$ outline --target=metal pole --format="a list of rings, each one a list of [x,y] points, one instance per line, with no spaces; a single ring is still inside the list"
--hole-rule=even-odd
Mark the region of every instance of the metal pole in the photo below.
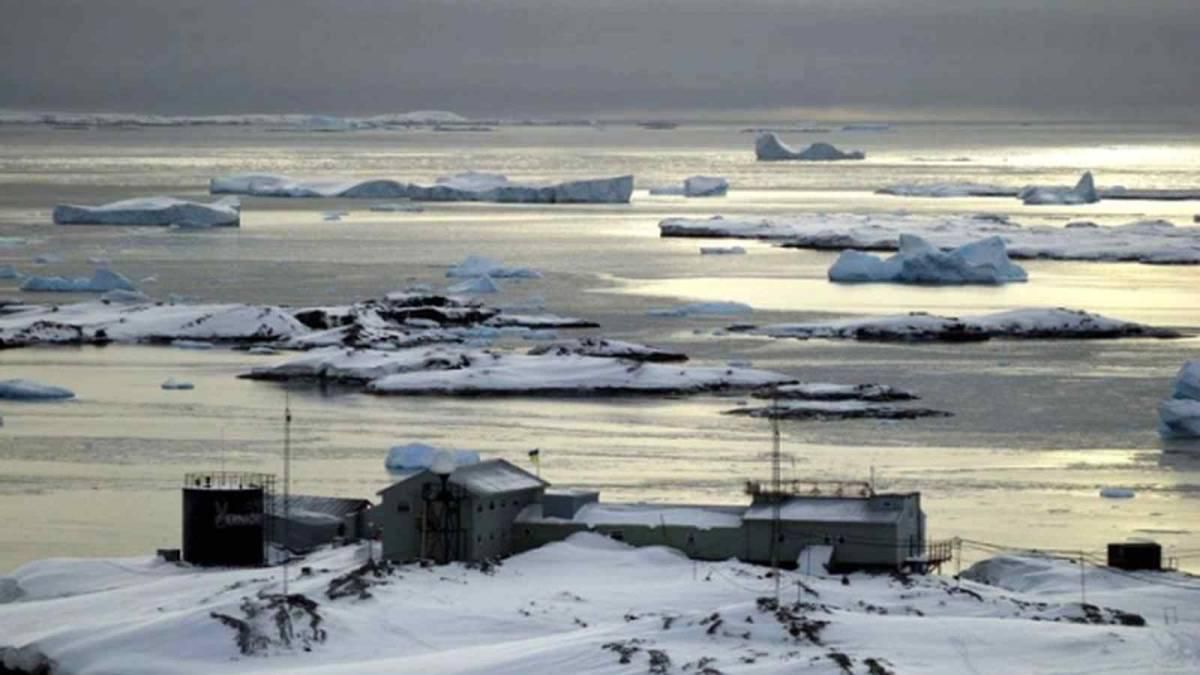
[[[771,542],[770,548],[772,573],[774,580],[774,595],[777,605],[780,599],[780,580],[778,560],[779,551],[778,546],[781,535],[781,469],[780,436],[777,405],[777,400],[773,399],[771,407],[776,408],[771,416],[772,434],[772,453],[771,457],[772,467],[772,513]]]
[[[1079,551],[1079,562],[1081,574],[1080,578],[1081,588],[1081,604],[1086,604],[1086,593],[1085,570],[1084,551]]]
[[[290,557],[288,546],[290,511],[290,429],[292,418],[290,407],[290,395],[285,394],[284,462],[283,509],[282,546],[284,558],[283,565],[283,593],[286,598],[288,594],[288,565]]]

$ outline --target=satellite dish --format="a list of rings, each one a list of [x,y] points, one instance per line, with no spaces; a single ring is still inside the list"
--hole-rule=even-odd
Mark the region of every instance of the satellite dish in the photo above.
[[[435,455],[433,460],[430,466],[430,470],[434,473],[441,476],[449,476],[457,467],[457,463],[452,453],[445,450],[439,450]]]

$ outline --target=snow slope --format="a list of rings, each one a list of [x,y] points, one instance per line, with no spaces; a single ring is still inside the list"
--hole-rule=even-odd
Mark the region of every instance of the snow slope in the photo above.
[[[1119,226],[1101,226],[1087,222],[1068,223],[1065,227],[1047,226],[1023,226],[995,216],[968,216],[936,217],[901,214],[833,214],[817,213],[781,219],[727,218],[717,216],[708,219],[668,218],[659,223],[661,236],[754,239],[774,241],[786,247],[825,250],[897,250],[901,233],[915,235],[940,248],[954,248],[992,236],[1002,237],[1010,257],[1016,259],[1043,258],[1065,260],[1126,261],[1156,264],[1200,264],[1200,227],[1175,225],[1163,220],[1140,221]]]
[[[3,581],[15,600],[0,605],[0,655],[9,667],[48,656],[65,673],[97,675],[171,675],[223,673],[366,675],[403,672],[507,675],[553,673],[857,674],[1068,673],[1194,673],[1200,660],[1200,605],[1189,601],[1197,580],[1175,574],[1122,576],[1094,566],[1086,570],[1087,605],[1081,604],[1079,568],[1062,560],[1008,556],[975,565],[961,582],[938,576],[900,578],[855,573],[845,578],[782,572],[782,603],[776,604],[766,569],[733,562],[695,563],[667,548],[634,549],[590,532],[508,559],[487,571],[458,564],[440,567],[366,565],[365,545],[318,551],[291,570],[293,645],[282,646],[270,613],[248,621],[245,607],[262,608],[279,593],[281,569],[192,569],[143,558],[40,561],[23,566]],[[251,632],[268,640],[253,655],[243,654],[235,643],[235,631],[213,615],[245,620]],[[357,576],[364,592],[337,592]],[[299,607],[304,599],[316,603],[310,614]],[[319,618],[317,637],[309,621]]]
[[[351,180],[300,180],[280,175],[256,173],[237,174],[210,179],[211,194],[235,194],[274,197],[309,198],[331,197],[352,198],[405,199],[416,201],[474,201],[528,203],[629,203],[633,188],[633,176],[626,176],[569,181],[553,184],[530,184],[510,182],[504,175],[473,172],[438,178],[432,186],[386,179]]]
[[[885,260],[870,254],[852,250],[843,252],[828,271],[829,280],[837,282],[883,282],[944,285],[969,284],[997,284],[1026,281],[1027,275],[1024,269],[1009,260],[1003,239],[995,236],[966,244],[950,251],[944,252],[917,236],[900,234],[898,253]]]
[[[124,200],[99,206],[57,205],[53,212],[53,222],[60,225],[83,224],[106,225],[137,225],[195,227],[240,226],[240,206],[237,198],[223,198],[211,203],[203,203],[166,197],[150,197]]]

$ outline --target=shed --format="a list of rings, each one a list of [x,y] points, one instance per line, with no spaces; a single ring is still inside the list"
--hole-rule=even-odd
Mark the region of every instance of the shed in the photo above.
[[[368,500],[360,499],[305,495],[290,495],[287,499],[277,494],[268,505],[269,535],[270,541],[293,552],[305,552],[338,539],[354,540],[368,536],[366,515],[372,504]]]

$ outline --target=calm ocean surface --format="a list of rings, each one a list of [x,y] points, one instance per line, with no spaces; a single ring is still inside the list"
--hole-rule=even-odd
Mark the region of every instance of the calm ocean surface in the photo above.
[[[1026,263],[1031,282],[1000,288],[931,288],[830,285],[824,275],[835,253],[786,250],[749,242],[746,256],[699,256],[699,240],[659,239],[657,221],[670,215],[770,215],[811,212],[1004,213],[1021,223],[1060,224],[1083,218],[1110,225],[1150,217],[1191,225],[1200,202],[1111,201],[1075,207],[1024,207],[1015,199],[906,199],[872,194],[879,187],[902,181],[967,180],[994,184],[1071,183],[1091,169],[1099,186],[1200,188],[1200,137],[1194,128],[1140,125],[903,125],[886,132],[783,133],[794,146],[820,139],[867,152],[867,161],[831,164],[757,163],[744,125],[689,125],[667,132],[620,126],[592,128],[505,127],[489,133],[442,133],[425,130],[310,133],[243,128],[62,130],[0,126],[0,243],[0,263],[43,274],[89,274],[88,257],[102,257],[157,297],[291,304],[344,303],[422,282],[443,289],[445,267],[475,253],[542,270],[544,279],[505,283],[491,304],[512,305],[543,297],[548,311],[598,320],[601,334],[682,349],[703,363],[743,360],[815,381],[886,383],[915,389],[930,407],[952,410],[955,417],[901,422],[783,422],[788,477],[865,480],[873,468],[883,488],[922,491],[931,533],[1031,547],[1099,549],[1108,541],[1152,537],[1173,550],[1200,549],[1200,445],[1164,445],[1154,431],[1157,404],[1183,360],[1200,357],[1200,340],[889,345],[786,341],[712,334],[725,320],[647,317],[646,310],[697,299],[742,301],[755,306],[754,322],[916,310],[963,313],[1036,305],[1066,306],[1170,326],[1200,329],[1200,268],[1037,261]],[[722,415],[737,399],[574,400],[393,398],[237,380],[249,367],[287,358],[149,347],[0,351],[0,378],[28,377],[72,388],[79,398],[63,404],[0,404],[0,573],[43,556],[134,555],[179,543],[179,486],[186,471],[218,468],[280,472],[284,395],[294,408],[295,492],[368,496],[389,483],[382,463],[388,446],[415,439],[525,462],[528,449],[541,448],[543,476],[556,483],[599,487],[608,499],[738,503],[744,480],[767,477],[770,436],[766,422]],[[366,200],[243,200],[243,226],[239,230],[185,233],[149,228],[52,226],[49,215],[56,202],[97,203],[146,194],[204,198],[212,175],[253,170],[304,176],[382,176],[419,180],[470,169],[538,180],[635,174],[638,188],[632,204],[572,206],[429,204],[423,213],[369,213]],[[645,192],[694,174],[725,175],[733,186],[727,198],[685,200]],[[0,279],[0,297],[64,302],[72,296],[24,294]],[[1136,489],[1133,500],[1102,500],[1097,492],[1110,485]],[[195,391],[166,392],[158,386],[169,375],[195,382]],[[57,253],[64,261],[35,268],[31,258]],[[351,210],[339,223],[321,219],[331,209]],[[1195,556],[1181,565],[1200,570]]]

